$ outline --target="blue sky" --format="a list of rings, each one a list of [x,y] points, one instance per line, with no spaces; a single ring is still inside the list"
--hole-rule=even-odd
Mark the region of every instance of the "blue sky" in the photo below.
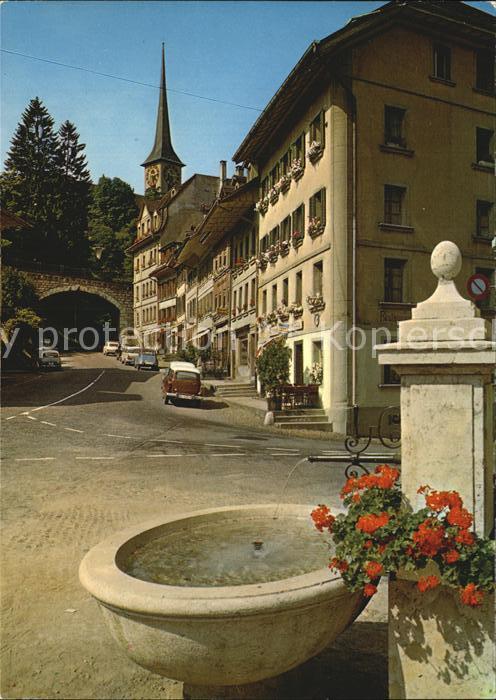
[[[258,115],[257,111],[192,97],[173,90],[193,93],[218,100],[259,108],[263,108],[311,42],[328,35],[345,24],[350,18],[381,6],[383,2],[125,2],[7,2],[1,6],[1,45],[3,49],[101,72],[157,86],[159,81],[161,41],[166,45],[167,83],[173,142],[176,152],[187,165],[183,172],[184,179],[195,172],[217,174],[219,159],[229,160]],[[1,133],[2,163],[21,114],[31,98],[39,96],[58,124],[67,119],[75,123],[86,146],[87,158],[94,181],[102,174],[123,178],[138,192],[143,192],[143,170],[139,165],[146,157],[153,143],[158,93],[156,88],[126,82],[2,52],[1,57],[1,92],[2,102]],[[496,10],[489,2],[471,2],[475,6],[495,14]]]

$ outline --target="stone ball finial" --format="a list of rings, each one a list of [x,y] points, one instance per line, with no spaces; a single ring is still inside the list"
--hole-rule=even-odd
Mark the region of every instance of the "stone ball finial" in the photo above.
[[[462,264],[462,258],[461,253],[457,245],[450,241],[441,241],[434,249],[431,255],[431,268],[434,275],[440,280],[453,280],[460,272]]]

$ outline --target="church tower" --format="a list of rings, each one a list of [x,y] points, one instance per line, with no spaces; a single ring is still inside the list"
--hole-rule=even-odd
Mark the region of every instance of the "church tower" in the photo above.
[[[145,194],[150,190],[155,190],[163,194],[181,183],[181,170],[184,166],[172,147],[167,100],[165,73],[164,45],[162,43],[161,77],[159,102],[157,116],[155,139],[153,147],[149,155],[142,165],[145,169]]]

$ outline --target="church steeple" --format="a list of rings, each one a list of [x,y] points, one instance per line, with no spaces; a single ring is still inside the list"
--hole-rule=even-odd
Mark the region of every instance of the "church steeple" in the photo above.
[[[162,43],[161,72],[160,92],[157,116],[154,146],[147,158],[142,164],[145,169],[145,191],[151,189],[164,193],[173,187],[181,183],[181,169],[184,165],[175,152],[172,145],[168,109],[166,87],[164,46]]]

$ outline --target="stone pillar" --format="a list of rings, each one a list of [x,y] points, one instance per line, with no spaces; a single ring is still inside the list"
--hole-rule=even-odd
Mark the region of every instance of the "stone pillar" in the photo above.
[[[493,393],[492,376],[496,361],[496,344],[490,341],[490,329],[473,304],[459,295],[453,280],[461,269],[461,253],[454,243],[445,241],[437,245],[431,256],[432,271],[438,279],[438,287],[432,296],[413,310],[411,320],[400,322],[398,342],[377,347],[379,364],[391,364],[401,377],[402,454],[401,477],[403,493],[415,510],[424,506],[424,498],[416,492],[419,486],[426,484],[437,490],[457,490],[474,516],[474,529],[481,536],[488,534],[493,526]],[[494,645],[494,596],[487,596],[482,608],[472,609],[462,605],[457,592],[446,587],[439,587],[426,593],[419,594],[414,577],[399,576],[389,586],[389,673],[391,698],[487,698],[496,696]]]

